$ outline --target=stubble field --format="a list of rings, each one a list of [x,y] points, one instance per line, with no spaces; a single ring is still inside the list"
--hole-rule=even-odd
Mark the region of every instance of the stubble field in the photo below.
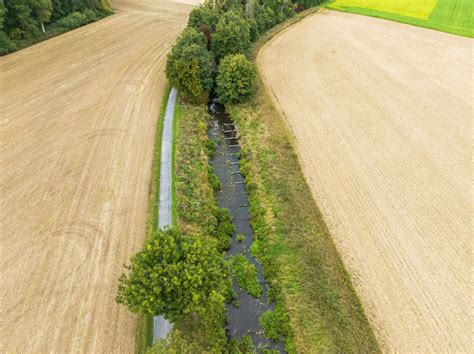
[[[145,230],[149,184],[156,120],[165,83],[163,71],[167,52],[186,22],[193,1],[173,2],[137,0],[113,2],[116,15],[0,59],[0,109],[1,227],[1,248],[0,267],[2,272],[1,301],[1,352],[134,352],[135,319],[126,308],[118,306],[114,301],[118,277],[123,270],[122,265],[142,244]]]
[[[471,308],[469,300],[472,292],[469,270],[472,266],[470,202],[472,128],[472,40],[465,38],[379,19],[325,10],[305,19],[281,33],[262,48],[257,59],[260,71],[276,103],[292,129],[303,169],[311,189],[330,227],[378,338],[385,350],[403,352],[467,352],[471,350]]]

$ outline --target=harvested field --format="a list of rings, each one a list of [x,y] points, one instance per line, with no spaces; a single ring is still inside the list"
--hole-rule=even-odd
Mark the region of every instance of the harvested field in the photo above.
[[[302,166],[313,193],[324,214],[379,340],[386,351],[411,352],[472,352],[471,269],[473,265],[471,247],[471,163],[473,95],[472,76],[472,43],[471,39],[378,19],[326,10],[305,19],[281,33],[262,48],[257,59],[264,80],[293,131]]]
[[[117,14],[96,23],[86,26],[0,59],[1,127],[0,150],[1,186],[1,250],[0,265],[2,273],[1,300],[1,339],[0,352],[134,352],[135,317],[115,302],[117,279],[123,270],[122,265],[142,244],[145,230],[148,195],[156,120],[165,84],[164,67],[167,52],[186,22],[192,2],[141,1],[137,0],[113,3]]]

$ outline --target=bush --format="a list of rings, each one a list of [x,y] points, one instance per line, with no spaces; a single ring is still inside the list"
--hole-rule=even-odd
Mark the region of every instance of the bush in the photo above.
[[[287,313],[286,312],[282,305],[276,305],[274,311],[267,311],[263,313],[259,320],[259,323],[265,333],[265,336],[271,339],[276,340],[280,340],[281,338],[289,335],[291,330]]]
[[[234,259],[232,271],[240,288],[244,290],[249,294],[255,297],[260,297],[262,293],[262,289],[260,284],[257,278],[257,270],[255,266],[243,255],[237,255]]]
[[[74,12],[62,18],[53,24],[55,28],[63,30],[70,30],[84,25],[92,22],[98,19],[98,14],[91,10],[86,10],[83,12]]]
[[[202,5],[193,8],[190,13],[188,22],[188,26],[191,27],[198,28],[202,25],[207,26],[213,33],[219,20],[219,12],[215,9],[208,5]]]
[[[217,239],[217,247],[219,251],[223,251],[229,249],[231,245],[231,239],[232,235],[235,230],[235,226],[232,222],[232,216],[228,209],[222,208],[216,208],[214,213],[217,221],[216,227],[213,233],[213,237]]]
[[[195,102],[203,99],[207,92],[211,89],[213,81],[212,78],[212,71],[214,63],[212,55],[207,51],[207,41],[203,34],[193,28],[187,28],[178,39],[169,56],[166,67],[166,75],[171,84],[179,90],[185,99]]]
[[[241,54],[228,56],[223,59],[219,65],[218,70],[218,74],[216,80],[216,90],[218,101],[223,104],[233,104],[243,102],[249,99],[255,91],[256,77],[256,71],[254,65]]]
[[[212,48],[217,61],[228,55],[233,54],[243,53],[249,49],[251,43],[250,38],[250,29],[248,21],[242,17],[241,13],[231,10],[223,15],[220,19],[217,25],[216,30],[212,37]]]
[[[151,349],[147,350],[147,354],[193,354],[206,353],[197,342],[187,340],[182,332],[177,329],[173,329],[166,337],[162,339],[157,341],[156,343]]]
[[[210,238],[200,236],[182,235],[178,229],[173,228],[166,231],[159,230],[154,232],[149,242],[136,254],[131,259],[131,264],[125,267],[129,272],[120,277],[116,301],[127,306],[134,313],[140,312],[145,314],[154,315],[162,314],[171,321],[175,321],[190,313],[204,313],[206,307],[219,290],[225,288],[228,274],[225,262],[221,256],[216,250],[215,242]]]
[[[16,46],[15,45],[8,37],[5,32],[4,32],[0,30],[0,55],[3,55],[16,50]]]

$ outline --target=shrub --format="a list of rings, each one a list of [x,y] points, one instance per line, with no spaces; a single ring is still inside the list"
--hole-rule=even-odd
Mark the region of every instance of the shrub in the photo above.
[[[254,65],[241,54],[228,56],[223,59],[219,65],[218,70],[218,74],[216,80],[216,91],[219,102],[223,104],[233,104],[243,102],[249,99],[255,91],[256,77],[256,71]]]
[[[174,49],[176,50],[181,49],[186,46],[193,44],[195,44],[204,48],[206,45],[206,40],[205,36],[196,29],[191,27],[187,27],[180,35],[176,41],[176,43],[173,48]]]
[[[150,240],[141,251],[131,257],[131,264],[125,267],[129,272],[120,277],[116,301],[127,306],[133,312],[139,312],[152,315],[162,314],[171,321],[175,321],[190,313],[203,313],[207,305],[215,294],[216,290],[221,291],[225,286],[227,275],[225,262],[216,250],[215,242],[211,239],[203,236],[182,235],[176,227],[165,231],[159,230],[155,231]]]
[[[2,55],[6,54],[15,50],[16,48],[15,44],[10,40],[6,34],[6,33],[1,30],[0,31],[0,55]]]
[[[274,311],[267,311],[263,313],[259,320],[259,323],[265,333],[265,336],[271,339],[276,340],[280,340],[281,338],[289,335],[291,330],[287,313],[286,312],[282,305],[276,305]]]
[[[249,48],[251,43],[250,38],[250,29],[248,21],[242,17],[241,13],[231,10],[223,15],[220,19],[217,25],[216,30],[212,37],[212,49],[217,60],[219,60],[230,54],[244,53]]]
[[[208,5],[199,5],[201,6],[194,7],[191,11],[189,16],[188,25],[190,27],[198,28],[202,25],[207,26],[212,32],[215,31],[217,24],[219,20],[219,13],[220,12]]]
[[[231,236],[235,230],[235,226],[232,222],[232,216],[228,209],[222,208],[216,208],[214,213],[217,221],[217,225],[213,234],[217,241],[217,247],[219,251],[223,251],[228,249],[231,245]]]
[[[232,270],[235,277],[240,288],[244,290],[249,294],[255,297],[260,297],[262,293],[262,289],[260,284],[257,278],[257,270],[255,266],[243,255],[239,255],[234,258],[233,266]]]
[[[238,234],[236,238],[239,243],[240,241],[240,243],[244,241],[245,239],[245,235],[243,234]]]

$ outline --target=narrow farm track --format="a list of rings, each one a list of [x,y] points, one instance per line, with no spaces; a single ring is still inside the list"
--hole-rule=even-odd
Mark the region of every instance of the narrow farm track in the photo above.
[[[164,67],[167,52],[186,23],[192,3],[172,1],[121,0],[113,4],[117,14],[98,22],[73,31],[0,59],[0,140],[1,252],[0,263],[2,282],[0,289],[1,304],[0,352],[134,352],[135,317],[114,302],[117,280],[123,270],[122,265],[143,242],[147,213],[147,205],[156,119],[165,84]]]
[[[378,338],[387,351],[428,353],[437,352],[472,352],[472,259],[472,211],[471,198],[472,166],[473,68],[471,39],[368,17],[329,11],[323,11],[305,19],[281,33],[262,48],[258,57],[259,68],[270,91],[293,131],[302,166],[313,193],[329,224],[345,263],[350,271]]]

